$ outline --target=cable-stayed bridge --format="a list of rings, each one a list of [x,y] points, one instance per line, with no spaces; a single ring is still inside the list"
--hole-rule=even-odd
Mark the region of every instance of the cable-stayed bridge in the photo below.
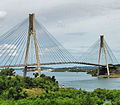
[[[108,76],[109,74],[109,69],[108,64],[113,64],[117,61],[114,55],[107,44],[104,40],[104,36],[101,36],[101,37],[82,57],[81,56],[79,60],[75,59],[59,42],[47,31],[47,29],[36,20],[34,14],[30,14],[29,17],[22,22],[18,24],[0,37],[0,68],[11,67],[24,67],[24,76],[26,76],[27,68],[32,66],[36,67],[39,72],[39,76],[40,74],[40,65],[49,65],[68,64],[81,64],[85,65],[102,66],[106,66],[107,68]],[[102,59],[104,59],[105,64],[103,63],[102,65]]]

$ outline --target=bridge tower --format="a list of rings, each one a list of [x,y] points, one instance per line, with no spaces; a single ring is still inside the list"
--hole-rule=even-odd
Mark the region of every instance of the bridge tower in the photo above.
[[[100,46],[99,55],[98,64],[100,64],[101,53],[102,49],[103,49],[105,56],[106,66],[107,70],[107,74],[110,75],[108,63],[107,59],[107,55],[104,42],[104,35],[101,35],[100,38]],[[98,68],[98,76],[100,71]]]
[[[30,38],[32,34],[34,38],[35,51],[36,55],[37,68],[39,76],[40,76],[41,72],[40,68],[40,64],[38,52],[37,40],[36,37],[35,24],[35,15],[33,14],[29,14],[29,28],[28,32],[27,45],[26,50],[25,61],[24,74],[23,76],[25,77],[27,73],[27,69],[28,59],[29,48],[30,42]]]

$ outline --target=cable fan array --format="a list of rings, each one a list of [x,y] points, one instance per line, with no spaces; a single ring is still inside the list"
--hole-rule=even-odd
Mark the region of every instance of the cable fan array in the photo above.
[[[83,58],[82,59],[82,61],[92,63],[96,63],[97,65],[99,57],[100,43],[100,39],[99,39],[86,51],[87,52],[83,54],[85,55],[82,55],[79,59]],[[118,62],[116,58],[112,52],[112,51],[109,47],[106,41],[104,40],[105,49],[107,54],[107,58],[108,64],[118,64]],[[100,64],[105,65],[106,64],[105,60],[105,56],[103,48],[101,52],[101,57],[100,62],[101,60]]]
[[[1,36],[0,37],[0,64],[1,66],[10,65],[23,65],[25,61],[25,57],[27,42],[28,33],[28,29],[29,23],[28,18],[21,23],[17,25]],[[36,19],[35,21],[36,35],[37,39],[38,51],[39,55],[40,63],[48,63],[65,62],[75,62],[76,60],[59,42],[47,31],[43,25],[39,24],[39,23]],[[33,37],[31,34],[30,41],[29,51],[28,58],[28,64],[36,64],[36,60],[35,49]]]
[[[46,28],[35,19],[35,27],[37,40],[38,52],[41,65],[42,64],[56,63],[60,63],[64,62],[64,63],[68,64],[68,62],[83,62],[97,64],[98,62],[99,53],[100,45],[100,39],[95,42],[88,50],[85,54],[81,56],[79,61],[74,58],[56,39],[48,32]],[[0,66],[15,65],[24,65],[25,61],[25,57],[27,44],[28,31],[29,23],[29,19],[27,18],[22,22],[17,25],[1,36],[0,37]],[[28,57],[28,64],[36,64],[36,55],[34,41],[34,37],[32,34],[30,37],[30,41]],[[118,63],[117,59],[116,58],[107,44],[105,40],[104,43],[107,55],[108,63],[110,64],[114,64]],[[103,49],[102,48],[101,63],[103,65],[105,65],[105,57]]]

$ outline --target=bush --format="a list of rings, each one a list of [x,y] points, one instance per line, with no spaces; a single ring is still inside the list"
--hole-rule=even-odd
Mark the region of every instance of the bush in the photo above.
[[[39,74],[37,73],[33,73],[34,77],[37,78]]]

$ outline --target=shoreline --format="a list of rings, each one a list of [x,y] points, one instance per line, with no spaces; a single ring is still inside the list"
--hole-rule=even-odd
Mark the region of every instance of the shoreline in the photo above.
[[[113,75],[104,75],[94,76],[92,77],[96,77],[109,78],[119,78],[120,76],[120,74],[115,74]]]
[[[54,71],[50,69],[48,70],[41,70],[41,72],[50,72]],[[38,70],[33,71],[36,72],[38,72]]]

